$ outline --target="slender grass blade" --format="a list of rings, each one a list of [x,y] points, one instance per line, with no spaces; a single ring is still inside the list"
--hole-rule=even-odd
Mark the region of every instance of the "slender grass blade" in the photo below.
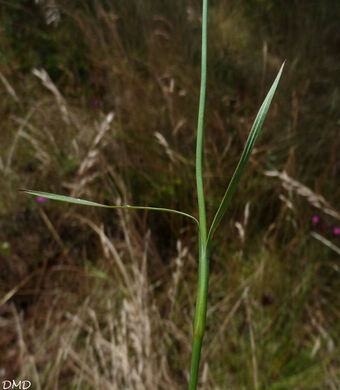
[[[193,216],[187,213],[172,209],[157,207],[138,206],[124,205],[106,205],[99,203],[73,197],[38,191],[22,189],[20,190],[28,194],[39,197],[44,197],[44,198],[63,202],[70,203],[87,206],[98,207],[112,209],[127,209],[142,210],[159,211],[177,214],[187,217],[194,221],[199,226],[198,220]]]
[[[215,231],[223,217],[238,183],[243,173],[261,129],[275,92],[282,74],[284,63],[283,63],[267,95],[259,110],[252,127],[242,154],[238,164],[221,202],[214,218],[208,234],[207,245],[209,245]]]

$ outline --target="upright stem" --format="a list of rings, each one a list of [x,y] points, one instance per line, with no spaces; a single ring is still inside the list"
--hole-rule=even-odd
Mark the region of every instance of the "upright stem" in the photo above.
[[[196,153],[196,180],[198,200],[200,231],[201,243],[205,247],[207,234],[204,192],[202,172],[203,141],[204,127],[204,116],[205,102],[206,88],[207,66],[207,6],[208,0],[203,0],[202,21],[202,38],[201,61],[201,76],[200,95],[198,119]]]
[[[208,0],[203,0],[202,23],[201,79],[197,134],[196,155],[196,180],[198,201],[200,230],[199,231],[199,275],[193,336],[193,346],[190,373],[189,390],[196,390],[197,386],[201,350],[205,329],[207,305],[207,298],[209,274],[209,248],[207,248],[207,233],[204,192],[202,172],[203,143],[204,125],[204,115],[206,88],[207,62],[207,14]]]
[[[197,298],[196,305],[195,317],[194,321],[193,344],[189,386],[189,390],[196,390],[197,386],[201,349],[205,330],[207,306],[207,298],[209,275],[209,259],[210,251],[207,247],[203,252],[200,248],[199,259],[199,277]]]

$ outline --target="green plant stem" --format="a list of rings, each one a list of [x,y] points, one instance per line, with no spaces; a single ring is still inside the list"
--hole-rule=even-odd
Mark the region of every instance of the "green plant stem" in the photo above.
[[[196,153],[196,180],[199,212],[200,232],[201,244],[204,248],[206,241],[207,233],[206,222],[206,218],[203,181],[202,172],[203,142],[204,128],[204,118],[205,102],[206,88],[207,66],[207,6],[208,0],[203,0],[202,23],[202,43],[201,66],[201,78],[200,95],[198,119]]]
[[[208,0],[203,0],[202,19],[202,35],[201,68],[201,76],[200,97],[198,119],[196,154],[196,179],[199,215],[199,267],[198,286],[194,324],[193,335],[193,343],[191,365],[190,371],[189,390],[196,390],[197,385],[201,350],[205,329],[207,306],[207,298],[209,274],[209,249],[206,245],[207,239],[207,231],[204,192],[202,169],[203,149],[204,121],[205,98],[206,92],[207,62],[207,16]]]
[[[205,331],[207,306],[207,297],[209,277],[209,261],[210,249],[205,247],[205,250],[199,252],[199,277],[197,298],[195,316],[194,322],[193,343],[191,365],[190,373],[189,390],[196,390],[197,386],[201,349]]]

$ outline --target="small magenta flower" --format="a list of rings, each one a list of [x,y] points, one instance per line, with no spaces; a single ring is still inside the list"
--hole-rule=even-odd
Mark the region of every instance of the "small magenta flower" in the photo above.
[[[95,106],[97,106],[99,102],[98,99],[94,99],[93,104]]]
[[[333,230],[333,234],[336,235],[340,235],[340,228],[339,227],[335,227]]]
[[[319,218],[318,216],[314,216],[313,215],[312,220],[314,224],[318,224],[320,219]]]
[[[38,195],[37,200],[39,203],[45,203],[47,200],[45,197],[39,196]]]

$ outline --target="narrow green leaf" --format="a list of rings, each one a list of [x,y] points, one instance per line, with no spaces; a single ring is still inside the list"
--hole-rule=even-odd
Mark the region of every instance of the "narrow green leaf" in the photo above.
[[[283,63],[267,95],[262,105],[259,110],[252,127],[242,154],[238,164],[221,202],[214,218],[208,234],[207,245],[209,245],[214,233],[222,218],[239,181],[243,173],[252,151],[257,138],[261,129],[275,92],[283,70],[284,64]]]
[[[60,195],[38,191],[22,189],[20,190],[28,194],[41,197],[48,199],[71,203],[80,205],[98,207],[112,209],[127,209],[142,210],[159,211],[172,213],[181,215],[189,218],[194,221],[199,226],[198,220],[193,216],[187,213],[172,209],[157,207],[138,206],[124,205],[119,206],[117,205],[106,205],[90,201],[72,197],[68,196]]]

